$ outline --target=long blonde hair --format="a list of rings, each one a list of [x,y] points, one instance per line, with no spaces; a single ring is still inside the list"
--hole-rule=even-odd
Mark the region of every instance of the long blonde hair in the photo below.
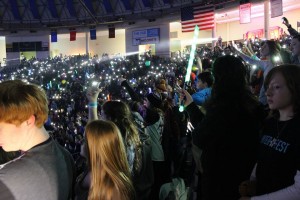
[[[86,135],[89,161],[91,172],[91,184],[88,199],[91,200],[112,200],[116,196],[116,192],[118,192],[117,196],[122,197],[122,200],[129,200],[134,199],[134,191],[131,179],[128,162],[127,161],[125,148],[122,139],[122,137],[119,130],[115,124],[108,121],[96,120],[87,124],[85,131]]]

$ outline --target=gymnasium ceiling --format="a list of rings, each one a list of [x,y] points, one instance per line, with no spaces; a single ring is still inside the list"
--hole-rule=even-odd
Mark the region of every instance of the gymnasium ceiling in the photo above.
[[[166,16],[175,14],[180,16],[180,8],[190,5],[197,4],[212,4],[219,5],[239,2],[239,0],[0,0],[0,30],[5,31],[30,30],[43,29],[68,28],[73,28],[87,26],[113,25],[119,23],[133,23],[137,20],[145,19],[150,21],[159,19]]]

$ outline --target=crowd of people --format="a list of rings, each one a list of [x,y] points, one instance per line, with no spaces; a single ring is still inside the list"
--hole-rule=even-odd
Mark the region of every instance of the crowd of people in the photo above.
[[[300,199],[300,128],[299,124],[300,80],[300,36],[285,19],[290,36],[285,35],[277,40],[263,40],[255,39],[236,44],[224,45],[220,42],[212,49],[206,46],[198,47],[191,73],[187,72],[188,54],[176,53],[172,58],[164,58],[149,54],[110,58],[106,55],[101,57],[84,55],[24,60],[17,66],[7,66],[0,69],[0,199],[62,199],[141,200],[190,199],[213,200],[217,199],[288,200]],[[185,82],[186,73],[191,76],[191,81]]]

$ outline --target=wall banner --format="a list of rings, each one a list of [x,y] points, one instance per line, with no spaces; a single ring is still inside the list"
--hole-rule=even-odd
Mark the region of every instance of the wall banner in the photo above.
[[[239,7],[240,20],[240,24],[244,24],[252,22],[251,21],[251,3],[246,3],[248,4],[241,4]]]
[[[278,16],[282,16],[283,14],[282,0],[270,0],[271,8],[271,18],[278,17]]]
[[[155,28],[151,29],[137,30],[132,32],[132,42],[133,46],[148,44],[155,44],[159,43],[160,35],[160,29],[158,28]]]

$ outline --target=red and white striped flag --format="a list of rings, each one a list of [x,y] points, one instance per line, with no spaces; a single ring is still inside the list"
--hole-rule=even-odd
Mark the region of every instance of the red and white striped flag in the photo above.
[[[182,32],[190,32],[194,31],[195,24],[199,26],[200,31],[203,30],[213,29],[214,27],[214,7],[213,5],[205,6],[199,6],[201,5],[197,6],[191,7],[193,6],[186,7],[181,9],[181,16]]]

